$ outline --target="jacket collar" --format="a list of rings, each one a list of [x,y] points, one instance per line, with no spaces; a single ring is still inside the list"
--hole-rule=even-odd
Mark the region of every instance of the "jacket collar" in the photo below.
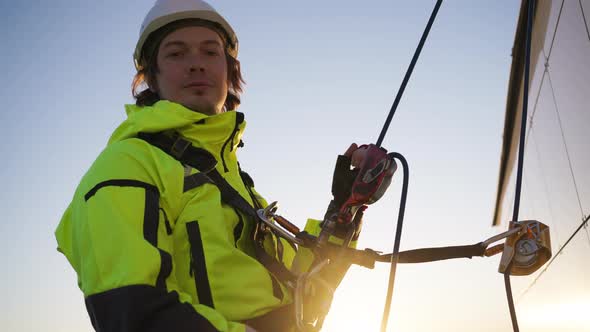
[[[136,137],[139,132],[153,133],[165,131],[175,131],[188,140],[195,146],[209,151],[219,160],[223,171],[237,167],[237,159],[235,152],[240,142],[246,125],[243,114],[235,111],[230,111],[210,116],[193,111],[179,104],[165,100],[161,100],[151,106],[140,107],[135,105],[125,105],[127,119],[113,132],[108,145],[128,138]]]

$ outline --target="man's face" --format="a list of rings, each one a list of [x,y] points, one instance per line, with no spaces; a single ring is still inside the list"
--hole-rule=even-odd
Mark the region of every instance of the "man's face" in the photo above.
[[[208,28],[195,26],[178,29],[167,35],[160,44],[157,57],[158,71],[156,75],[157,85],[156,89],[160,98],[181,104],[190,109],[204,114],[213,115],[222,112],[228,89],[227,74],[227,66],[224,45],[219,35],[214,31]]]

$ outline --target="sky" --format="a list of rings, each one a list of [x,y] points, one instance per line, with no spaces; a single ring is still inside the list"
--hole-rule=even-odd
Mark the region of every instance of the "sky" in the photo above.
[[[123,104],[133,103],[130,87],[134,71],[132,56],[141,23],[153,1],[27,1],[0,2],[0,70],[4,78],[0,84],[0,95],[4,108],[0,115],[1,142],[0,205],[5,217],[0,226],[2,271],[0,323],[7,331],[92,331],[73,269],[57,250],[53,233],[82,176],[105,145],[112,131],[125,119]],[[331,177],[336,157],[351,144],[375,142],[434,5],[434,1],[219,1],[210,2],[232,24],[240,40],[240,59],[246,84],[240,111],[246,114],[245,146],[240,152],[241,165],[254,179],[260,193],[281,205],[279,212],[302,227],[307,217],[322,217],[329,202]],[[455,0],[444,2],[382,146],[405,155],[410,165],[409,194],[400,249],[476,243],[503,229],[491,228],[512,49],[519,2],[512,0],[490,1]],[[398,266],[389,331],[506,331],[511,325],[501,276],[497,271],[499,257]],[[324,331],[378,331],[387,287],[388,267],[382,264],[373,270],[353,267],[339,289]],[[391,252],[403,173],[398,172],[387,195],[367,211],[359,247]]]

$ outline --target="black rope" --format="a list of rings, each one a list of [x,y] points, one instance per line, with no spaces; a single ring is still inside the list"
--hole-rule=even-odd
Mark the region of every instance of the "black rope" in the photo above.
[[[515,308],[513,298],[512,290],[510,280],[510,276],[509,272],[504,273],[505,288],[508,300],[509,309],[511,314],[511,320],[514,332],[518,332],[519,330],[517,318],[515,311]],[[506,269],[506,271],[510,271],[512,267],[512,260],[508,265]]]
[[[512,221],[518,221],[522,184],[524,156],[526,129],[529,85],[530,69],[530,58],[531,40],[533,23],[535,0],[529,0],[527,12],[527,26],[525,54],[525,65],[523,91],[523,107],[521,119],[521,125],[519,145],[519,149],[516,184],[514,206]],[[509,264],[504,273],[504,277],[507,299],[509,307],[513,329],[514,332],[519,332],[518,322],[515,309],[511,288],[510,278],[511,264]]]
[[[398,91],[393,104],[389,112],[384,125],[377,141],[376,146],[380,147],[394,115],[414,68],[433,23],[436,17],[438,11],[442,3],[442,0],[438,0],[433,10],[426,27],[423,33],[418,46],[414,54],[410,64],[407,70],[401,85]]]
[[[386,302],[384,308],[381,325],[381,331],[385,332],[388,322],[392,298],[397,264],[399,261],[399,250],[406,204],[409,178],[409,166],[404,156],[395,152],[390,154],[402,163],[403,173],[403,181],[401,197],[396,230],[393,252],[391,258],[391,263],[388,288],[386,298]]]
[[[385,332],[387,327],[393,292],[397,264],[399,260],[399,248],[401,240],[401,236],[407,195],[408,179],[408,165],[406,159],[400,153],[391,153],[393,157],[400,160],[403,166],[404,176],[401,199],[395,238],[393,254],[391,257],[391,264],[388,287],[381,325],[381,331]],[[385,122],[378,139],[375,145],[380,147],[391,122],[416,63],[441,5],[443,0],[437,0],[428,22],[409,66]]]
[[[518,221],[520,202],[524,156],[524,150],[528,104],[529,83],[530,71],[530,55],[531,41],[534,0],[529,0],[528,8],[527,31],[525,54],[525,66],[523,90],[523,108],[521,120],[518,161],[517,172],[515,196],[514,206],[512,220],[514,221]]]

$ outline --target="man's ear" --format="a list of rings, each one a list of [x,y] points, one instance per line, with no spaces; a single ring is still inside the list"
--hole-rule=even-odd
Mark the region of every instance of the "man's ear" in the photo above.
[[[153,79],[148,79],[146,82],[150,91],[154,93],[158,94],[159,89],[158,88],[157,80],[155,78]]]

